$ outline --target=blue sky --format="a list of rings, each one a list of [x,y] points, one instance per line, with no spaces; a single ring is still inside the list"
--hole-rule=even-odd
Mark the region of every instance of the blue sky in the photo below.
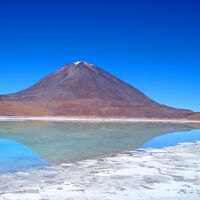
[[[114,0],[36,0],[20,0],[16,1],[12,0],[0,0],[0,93],[4,94],[18,91],[28,87],[46,75],[54,71],[63,65],[69,63],[79,60],[84,60],[99,66],[136,87],[155,100],[161,103],[180,108],[187,108],[200,111],[200,94],[199,90],[200,86],[200,31],[199,20],[200,22],[199,2],[191,0]]]

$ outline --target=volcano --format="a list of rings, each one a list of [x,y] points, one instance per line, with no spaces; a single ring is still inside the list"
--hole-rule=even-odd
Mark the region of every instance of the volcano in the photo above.
[[[12,94],[0,96],[0,115],[3,116],[75,116],[110,117],[154,118],[184,118],[193,113],[191,110],[177,109],[162,105],[150,99],[137,89],[97,67],[91,64],[84,62],[77,62],[65,66],[43,79],[28,89]]]

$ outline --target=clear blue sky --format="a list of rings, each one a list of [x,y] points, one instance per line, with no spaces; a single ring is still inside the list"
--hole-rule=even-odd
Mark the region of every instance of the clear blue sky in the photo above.
[[[0,93],[3,94],[14,92],[25,88],[31,85],[46,75],[54,71],[63,65],[69,63],[79,60],[84,60],[97,65],[133,85],[155,100],[161,103],[180,108],[187,108],[200,111],[200,14],[199,10],[200,4],[197,0],[99,0],[47,0],[0,0]]]

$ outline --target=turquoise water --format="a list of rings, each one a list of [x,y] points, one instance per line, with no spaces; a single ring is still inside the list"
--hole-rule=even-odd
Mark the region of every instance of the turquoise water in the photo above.
[[[185,143],[191,143],[195,142],[200,141],[200,130],[192,130],[194,131],[182,132],[175,132],[163,135],[156,137],[144,144],[141,148],[145,149],[152,148],[161,148],[165,147],[174,146],[178,144]]]
[[[42,158],[30,149],[24,145],[22,144],[17,143],[13,141],[5,139],[0,139],[0,173],[18,171],[25,170],[29,168],[37,168],[46,165],[48,165],[48,162]]]
[[[65,163],[104,156],[108,156],[125,151],[143,148],[160,148],[175,145],[179,143],[200,141],[200,125],[183,124],[145,123],[83,123],[49,122],[0,122],[0,173],[21,171],[38,168],[45,166],[49,166],[61,163]]]

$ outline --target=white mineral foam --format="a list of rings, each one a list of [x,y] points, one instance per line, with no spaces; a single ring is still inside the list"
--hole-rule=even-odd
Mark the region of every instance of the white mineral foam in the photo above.
[[[88,160],[75,163],[59,165],[53,168],[36,171],[31,171],[27,173],[8,174],[0,175],[0,200],[39,200],[43,199],[54,200],[200,200],[200,142],[193,144],[184,144],[173,147],[166,148],[158,150],[153,149],[142,152],[128,152],[112,157],[95,160]]]

